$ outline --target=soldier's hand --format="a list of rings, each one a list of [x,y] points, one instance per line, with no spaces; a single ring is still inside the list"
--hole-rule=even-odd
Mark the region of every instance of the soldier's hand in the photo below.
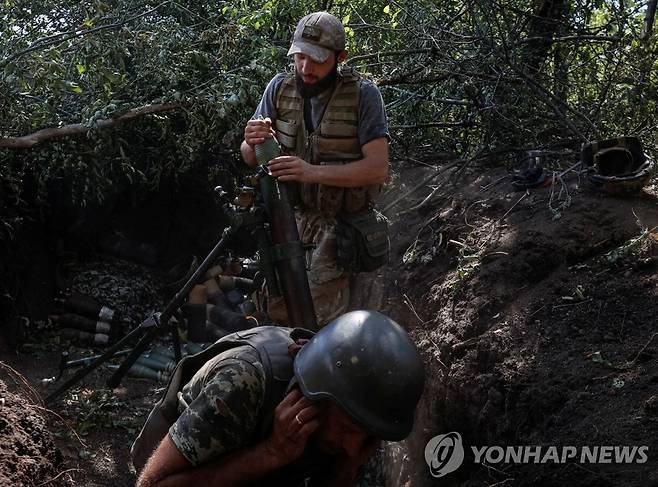
[[[273,137],[275,133],[272,127],[272,122],[270,118],[264,118],[266,119],[254,120],[249,120],[245,128],[244,137],[245,142],[252,147],[259,144],[263,143],[265,139]]]
[[[292,181],[313,183],[319,182],[317,172],[321,166],[312,165],[296,156],[280,156],[268,162],[268,168],[272,176],[277,178],[281,181]]]
[[[305,398],[299,389],[294,388],[281,402],[275,409],[272,433],[269,438],[265,440],[268,452],[282,466],[291,463],[302,455],[309,437],[320,425],[320,415],[324,408],[320,405]]]

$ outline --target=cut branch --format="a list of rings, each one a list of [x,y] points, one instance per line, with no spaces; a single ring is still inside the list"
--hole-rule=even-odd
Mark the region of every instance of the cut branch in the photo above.
[[[150,114],[169,111],[181,108],[182,103],[165,103],[157,105],[148,105],[130,110],[115,118],[99,120],[91,127],[82,123],[66,125],[61,127],[43,129],[28,135],[17,137],[0,138],[0,148],[24,149],[33,147],[45,141],[66,137],[84,135],[91,129],[104,129],[114,127]]]

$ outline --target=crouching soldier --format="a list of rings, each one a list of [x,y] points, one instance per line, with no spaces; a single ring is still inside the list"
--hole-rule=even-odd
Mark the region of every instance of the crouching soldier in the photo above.
[[[403,328],[386,316],[374,311],[354,311],[340,316],[314,335],[306,330],[277,327],[259,327],[222,338],[209,349],[180,363],[163,398],[153,410],[131,451],[134,466],[140,472],[137,487],[209,485],[233,486],[237,485],[298,486],[310,479],[311,485],[349,486],[354,484],[358,470],[374,452],[382,440],[397,441],[404,439],[412,428],[414,412],[423,389],[424,371],[417,349]]]

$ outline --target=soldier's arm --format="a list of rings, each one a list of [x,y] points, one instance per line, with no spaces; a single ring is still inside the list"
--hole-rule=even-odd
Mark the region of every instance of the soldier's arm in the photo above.
[[[166,487],[198,485],[209,485],[236,486],[250,484],[282,467],[281,460],[269,450],[266,443],[262,442],[250,448],[246,448],[236,451],[220,461],[214,461],[195,467],[182,455],[168,434],[160,444],[146,465],[135,487]]]
[[[136,487],[188,487],[194,483],[198,485],[219,485],[226,487],[248,485],[287,465],[301,456],[309,436],[318,428],[323,407],[303,397],[299,389],[294,389],[280,402],[275,411],[272,431],[267,438],[251,446],[242,448],[218,460],[209,462],[195,467],[182,455],[168,433],[147,463],[139,479]]]
[[[202,485],[236,486],[252,483],[298,458],[304,450],[308,437],[319,425],[318,415],[321,409],[305,398],[296,390],[287,395],[274,411],[273,429],[268,437],[260,441],[250,444],[262,404],[265,387],[265,378],[262,370],[245,361],[229,359],[204,386],[199,394],[173,425],[145,466],[137,483],[138,487],[188,486],[193,482]],[[302,425],[297,418],[305,418]]]
[[[293,156],[280,156],[269,163],[269,168],[274,176],[281,181],[296,181],[342,187],[358,187],[384,183],[388,175],[389,159],[388,141],[384,136],[370,141],[361,147],[363,158],[356,161],[340,165],[313,165]]]

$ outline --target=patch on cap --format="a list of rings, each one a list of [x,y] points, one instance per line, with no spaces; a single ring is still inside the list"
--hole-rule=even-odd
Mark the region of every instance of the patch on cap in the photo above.
[[[303,39],[307,39],[311,41],[318,42],[320,39],[322,32],[320,28],[313,25],[306,25],[303,30],[302,37]]]

